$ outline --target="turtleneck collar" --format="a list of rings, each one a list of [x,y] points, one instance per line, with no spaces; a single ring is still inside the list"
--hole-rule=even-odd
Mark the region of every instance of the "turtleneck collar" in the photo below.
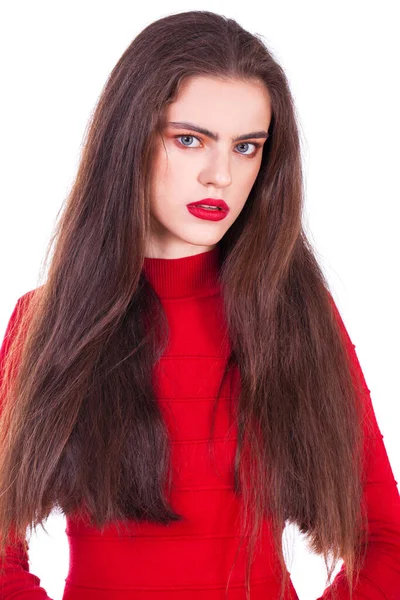
[[[187,297],[210,295],[218,293],[220,289],[218,276],[219,272],[219,245],[217,244],[214,249],[198,254],[172,259],[145,257],[143,268],[147,279],[160,297],[166,299],[179,299]]]

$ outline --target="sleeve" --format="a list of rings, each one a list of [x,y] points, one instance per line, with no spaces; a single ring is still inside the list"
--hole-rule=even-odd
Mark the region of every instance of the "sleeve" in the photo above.
[[[9,599],[18,600],[51,600],[44,589],[40,585],[40,579],[34,574],[29,572],[28,555],[29,546],[26,540],[24,542],[20,541],[17,546],[11,545],[6,548],[6,554],[4,560],[0,560],[1,570],[5,570],[2,575],[0,571],[0,600],[5,600]],[[18,326],[18,319],[23,309],[23,302],[26,297],[26,295],[19,298],[9,320],[0,350],[0,383],[2,379],[3,362],[11,342],[14,328]]]
[[[363,399],[372,418],[373,428],[366,440],[367,456],[367,476],[363,494],[366,501],[368,520],[369,541],[364,565],[360,572],[358,584],[353,590],[353,600],[400,600],[400,498],[398,489],[388,457],[381,432],[375,416],[370,394],[355,349],[335,304],[333,302],[333,308],[342,331],[353,370],[357,372],[363,385]],[[331,592],[332,587],[336,593],[337,600],[346,600],[350,598],[348,586],[345,577],[345,562],[332,583],[317,600],[332,600]]]

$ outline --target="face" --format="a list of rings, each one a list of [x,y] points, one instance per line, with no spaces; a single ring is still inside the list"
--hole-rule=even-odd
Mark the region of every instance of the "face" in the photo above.
[[[211,77],[192,77],[185,81],[176,100],[165,108],[163,127],[155,148],[151,184],[150,210],[151,214],[151,233],[145,256],[157,258],[179,258],[212,250],[239,216],[245,204],[259,171],[272,113],[269,93],[263,82],[224,81]],[[228,205],[229,211],[222,220],[204,220],[189,212],[187,205],[194,202],[200,202],[207,198],[222,199]],[[196,127],[207,131],[199,132]]]

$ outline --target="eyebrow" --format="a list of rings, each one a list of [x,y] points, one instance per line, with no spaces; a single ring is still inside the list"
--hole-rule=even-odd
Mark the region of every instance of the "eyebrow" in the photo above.
[[[219,134],[211,131],[207,129],[196,125],[192,123],[183,121],[175,122],[170,121],[166,124],[176,129],[189,129],[200,133],[216,141],[218,141],[220,138]],[[264,130],[256,131],[246,134],[241,135],[231,138],[233,142],[241,141],[250,138],[263,138],[267,139],[270,135]]]

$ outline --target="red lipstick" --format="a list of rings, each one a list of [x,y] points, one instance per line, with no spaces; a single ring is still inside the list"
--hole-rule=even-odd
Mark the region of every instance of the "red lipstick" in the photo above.
[[[228,205],[221,199],[206,198],[197,202],[191,203],[187,205],[189,212],[195,216],[201,219],[216,221],[224,219],[227,215],[229,211]],[[209,207],[215,207],[213,208],[207,208]]]

